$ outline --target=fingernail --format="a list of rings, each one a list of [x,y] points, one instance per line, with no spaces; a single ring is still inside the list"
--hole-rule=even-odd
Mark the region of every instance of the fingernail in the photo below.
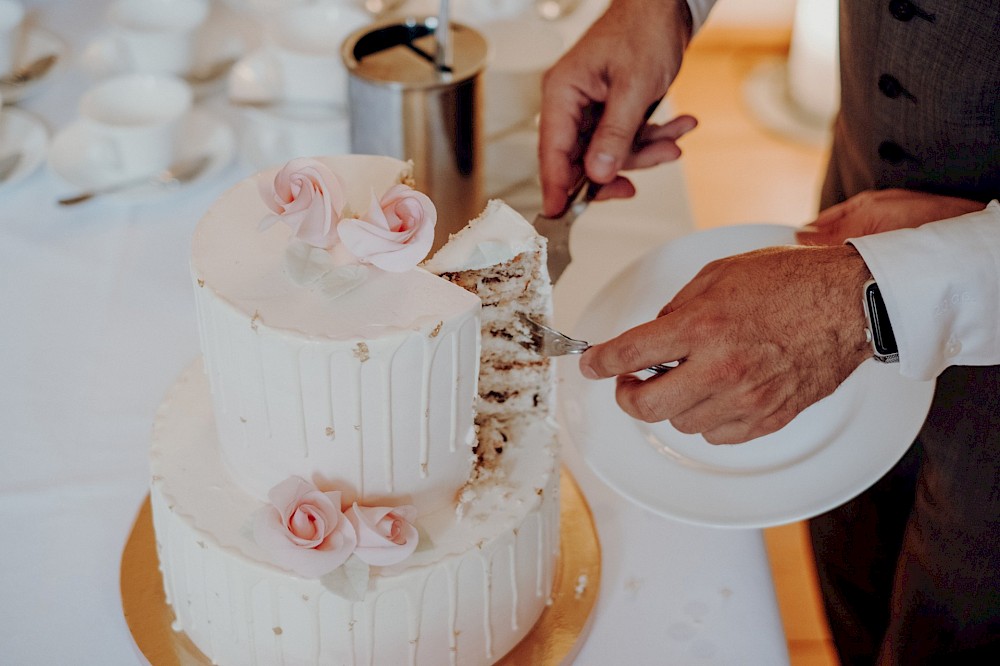
[[[591,368],[585,356],[581,358],[579,365],[580,371],[585,378],[595,380],[600,378],[595,371]]]
[[[597,153],[593,158],[591,162],[591,169],[595,178],[602,180],[612,178],[615,174],[615,159],[612,155],[605,153]]]
[[[817,233],[820,231],[817,227],[810,224],[811,225],[807,225],[801,226],[798,230],[798,232],[803,233]]]

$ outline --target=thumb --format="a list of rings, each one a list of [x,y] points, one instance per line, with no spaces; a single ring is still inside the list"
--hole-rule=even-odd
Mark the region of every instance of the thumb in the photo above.
[[[609,183],[622,168],[626,160],[631,153],[637,133],[645,123],[645,113],[649,105],[649,100],[636,89],[616,89],[612,87],[609,91],[605,107],[587,151],[585,162],[586,171],[591,180],[601,184]]]

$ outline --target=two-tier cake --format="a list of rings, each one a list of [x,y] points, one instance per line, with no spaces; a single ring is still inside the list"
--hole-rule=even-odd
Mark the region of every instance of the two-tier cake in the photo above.
[[[430,248],[435,211],[427,197],[411,188],[410,165],[382,156],[300,159],[235,185],[212,206],[196,228],[191,261],[203,358],[172,387],[157,415],[151,451],[153,520],[166,595],[176,617],[174,629],[185,632],[205,655],[217,664],[491,664],[525,637],[549,600],[559,546],[559,469],[550,414],[552,379],[550,367],[518,346],[517,311],[546,319],[551,306],[544,243],[528,222],[498,201],[422,268],[418,266]]]

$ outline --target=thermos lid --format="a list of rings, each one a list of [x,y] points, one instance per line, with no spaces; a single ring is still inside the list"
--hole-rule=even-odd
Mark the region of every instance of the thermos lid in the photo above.
[[[435,32],[438,22],[437,17],[398,19],[368,26],[348,36],[342,47],[342,56],[349,74],[376,85],[405,90],[447,87],[476,76],[485,68],[488,51],[487,41],[478,31],[462,24],[450,22],[451,71],[439,72],[435,63],[437,43]]]

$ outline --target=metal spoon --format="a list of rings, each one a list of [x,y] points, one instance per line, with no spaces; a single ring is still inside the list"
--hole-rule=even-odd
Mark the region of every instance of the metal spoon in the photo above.
[[[13,86],[23,85],[42,77],[54,66],[58,59],[58,54],[49,54],[39,58],[24,66],[23,66],[0,78],[0,85]]]
[[[93,189],[74,196],[59,199],[58,204],[67,206],[81,203],[97,196],[121,191],[144,185],[155,184],[166,186],[175,186],[189,182],[201,174],[211,161],[209,156],[202,155],[177,162],[161,172],[144,177],[129,180]]]

